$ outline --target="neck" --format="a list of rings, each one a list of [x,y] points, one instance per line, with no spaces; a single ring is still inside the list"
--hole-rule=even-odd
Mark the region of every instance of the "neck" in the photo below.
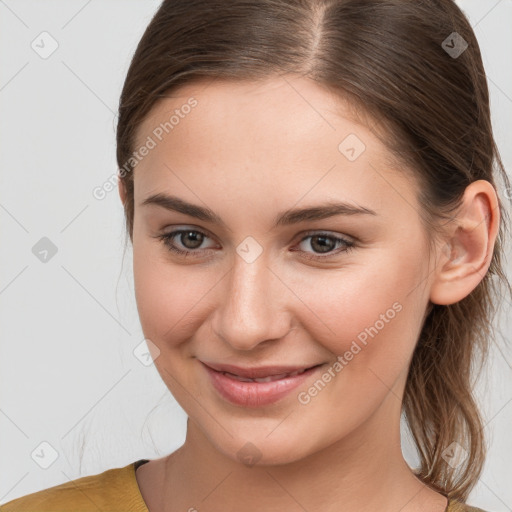
[[[186,441],[182,447],[167,457],[162,496],[165,512],[184,510],[218,511],[237,508],[246,512],[294,510],[320,511],[367,512],[378,510],[399,510],[403,512],[444,512],[447,502],[445,497],[424,485],[413,473],[403,458],[400,440],[400,401],[391,392],[379,409],[362,425],[331,445],[304,458],[283,465],[258,465],[248,466],[220,452],[191,419],[188,423]]]

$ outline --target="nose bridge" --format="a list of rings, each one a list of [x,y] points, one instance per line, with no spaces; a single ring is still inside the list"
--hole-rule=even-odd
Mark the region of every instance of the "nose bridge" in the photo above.
[[[280,304],[283,291],[277,290],[276,285],[279,281],[268,266],[267,259],[261,256],[249,263],[237,254],[233,267],[229,273],[229,277],[225,281],[221,298],[215,315],[214,330],[223,340],[234,348],[240,350],[251,350],[260,343],[282,337],[289,331],[290,325],[287,312],[283,310]]]

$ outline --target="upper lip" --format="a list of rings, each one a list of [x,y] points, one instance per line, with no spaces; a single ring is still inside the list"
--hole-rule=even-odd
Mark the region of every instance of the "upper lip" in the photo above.
[[[312,364],[314,365],[288,366],[265,366],[248,368],[250,367],[242,367],[226,364],[220,364],[201,361],[202,363],[216,371],[232,373],[241,377],[250,378],[264,378],[264,377],[291,373],[311,368],[323,363]]]

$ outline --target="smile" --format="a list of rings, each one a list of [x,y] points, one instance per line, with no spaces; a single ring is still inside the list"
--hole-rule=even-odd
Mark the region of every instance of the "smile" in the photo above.
[[[210,384],[220,397],[234,405],[246,407],[259,407],[272,404],[282,399],[292,391],[318,372],[324,364],[320,364],[307,368],[303,368],[288,372],[277,373],[258,377],[243,376],[238,374],[214,369],[202,362],[202,366],[208,375]],[[272,372],[267,368],[247,370],[243,373],[251,373]]]
[[[300,374],[304,373],[307,369],[301,369],[303,370],[298,370],[291,373],[286,373],[275,375],[270,375],[266,377],[258,378],[251,378],[243,377],[239,375],[228,372],[220,372],[229,377],[237,380],[243,382],[270,382],[282,379],[288,377],[293,377]]]

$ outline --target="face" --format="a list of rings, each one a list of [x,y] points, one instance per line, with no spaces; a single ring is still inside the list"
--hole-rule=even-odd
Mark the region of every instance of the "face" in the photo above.
[[[142,328],[160,375],[193,424],[217,451],[237,461],[245,450],[254,450],[261,464],[285,463],[298,460],[359,433],[381,436],[384,425],[395,428],[407,371],[428,303],[430,274],[427,237],[418,215],[417,186],[408,173],[390,166],[388,150],[374,133],[354,119],[347,103],[312,81],[297,76],[250,83],[222,81],[198,82],[183,87],[156,105],[137,130],[137,147],[152,147],[134,169],[134,215],[133,246],[135,293]],[[285,370],[314,368],[297,377],[282,377],[272,382],[246,382],[208,369],[205,365],[232,365],[245,369],[286,365]]]

